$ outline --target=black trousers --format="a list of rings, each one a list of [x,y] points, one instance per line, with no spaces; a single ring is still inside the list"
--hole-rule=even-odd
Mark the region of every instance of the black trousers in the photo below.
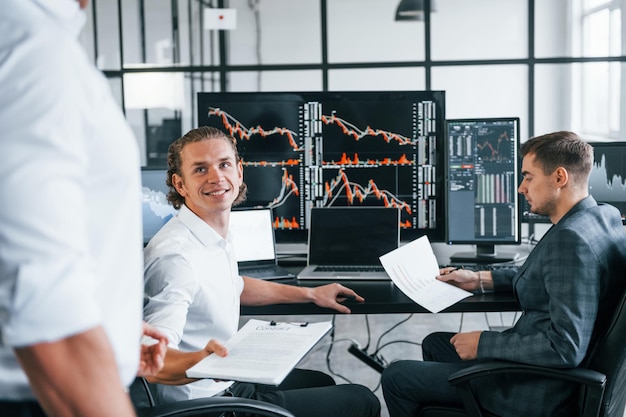
[[[378,398],[367,388],[361,385],[353,384],[344,384],[336,385],[332,377],[321,372],[309,370],[294,369],[279,387],[265,385],[245,383],[236,383],[229,389],[233,396],[249,398],[266,402],[280,406],[290,411],[297,417],[379,417],[381,408]]]
[[[46,415],[37,402],[31,401],[21,401],[17,402],[4,401],[0,401],[0,416],[13,417],[46,417]]]
[[[455,388],[447,382],[450,375],[477,362],[475,361],[463,361],[458,355],[450,340],[454,333],[437,332],[429,335],[422,342],[423,361],[413,360],[405,360],[393,362],[382,373],[382,385],[384,398],[390,417],[411,417],[415,416],[423,404],[433,402],[461,406],[462,400]]]

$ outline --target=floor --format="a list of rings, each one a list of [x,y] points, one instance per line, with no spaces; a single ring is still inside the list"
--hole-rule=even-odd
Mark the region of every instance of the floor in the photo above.
[[[369,387],[380,399],[382,406],[381,417],[389,417],[380,386],[380,373],[369,366],[347,351],[353,343],[371,353],[378,352],[377,356],[387,363],[402,359],[421,359],[421,340],[432,331],[446,331],[498,329],[510,326],[516,318],[516,313],[441,313],[437,314],[392,314],[370,315],[262,316],[254,317],[266,320],[289,321],[334,321],[334,333],[325,336],[297,367],[303,368],[321,370],[334,376],[337,383],[358,383]],[[251,317],[242,317],[244,321]]]

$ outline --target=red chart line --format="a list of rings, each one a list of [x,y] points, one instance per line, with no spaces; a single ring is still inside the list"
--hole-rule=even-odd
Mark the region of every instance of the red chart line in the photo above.
[[[364,131],[358,128],[349,122],[333,114],[329,116],[326,115],[322,115],[322,120],[326,125],[335,124],[340,127],[340,128],[344,134],[353,138],[357,141],[368,136],[382,136],[386,142],[396,141],[401,145],[416,145],[418,141],[414,141],[407,137],[399,134],[379,129],[374,129],[369,126],[367,126]]]
[[[385,207],[394,207],[406,211],[408,215],[412,215],[412,210],[409,204],[399,199],[389,192],[385,190],[380,190],[374,181],[370,179],[366,188],[358,184],[350,182],[344,170],[341,169],[338,176],[330,182],[325,182],[325,190],[326,194],[324,203],[332,202],[336,199],[341,191],[345,190],[347,200],[349,204],[355,204],[355,199],[362,203],[369,195],[373,195],[377,199],[383,201]]]
[[[253,135],[260,135],[261,137],[265,137],[276,134],[287,137],[290,145],[295,151],[302,151],[303,149],[299,147],[295,139],[297,133],[287,128],[277,127],[267,130],[261,126],[251,127],[246,127],[231,115],[219,108],[209,107],[208,117],[215,116],[220,117],[224,126],[228,131],[231,136],[240,138],[241,139],[250,140]]]

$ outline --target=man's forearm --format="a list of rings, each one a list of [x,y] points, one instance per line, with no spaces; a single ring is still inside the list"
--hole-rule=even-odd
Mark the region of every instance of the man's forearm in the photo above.
[[[303,303],[312,301],[311,288],[301,287],[290,285],[286,285],[268,281],[264,281],[259,279],[244,277],[244,289],[241,295],[241,303],[248,306],[263,305],[281,303]]]
[[[150,382],[171,385],[183,385],[198,380],[196,379],[186,378],[186,370],[197,363],[209,354],[209,351],[184,352],[174,349],[168,348],[165,358],[164,367],[154,376],[145,378]]]
[[[113,352],[104,331],[100,326],[55,342],[35,344],[31,346],[16,348],[15,353],[30,382],[31,387],[42,407],[50,417],[75,417],[135,416],[134,409],[122,384]]]

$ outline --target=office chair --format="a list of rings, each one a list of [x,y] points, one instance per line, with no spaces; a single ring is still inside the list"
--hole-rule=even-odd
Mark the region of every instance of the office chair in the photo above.
[[[427,404],[418,412],[417,417],[497,417],[482,410],[470,387],[470,381],[490,375],[505,374],[521,374],[563,379],[580,385],[580,417],[623,417],[626,404],[626,327],[626,292],[624,292],[618,302],[609,326],[590,350],[583,364],[579,367],[571,369],[560,369],[500,361],[477,364],[454,374],[449,378],[450,383],[456,386],[463,400],[463,408],[438,404]]]
[[[130,388],[129,393],[138,417],[191,417],[200,416],[204,417],[211,416],[234,415],[231,413],[248,413],[264,417],[294,417],[292,413],[278,406],[264,402],[250,399],[235,397],[213,397],[188,400],[160,405],[156,405],[150,390],[150,384],[145,378],[137,377]]]

